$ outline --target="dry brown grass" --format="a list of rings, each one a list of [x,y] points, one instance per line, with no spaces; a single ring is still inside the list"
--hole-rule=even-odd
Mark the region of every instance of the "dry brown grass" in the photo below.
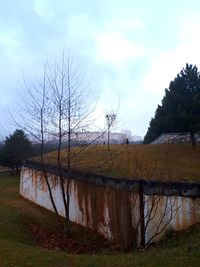
[[[195,150],[190,144],[164,144],[160,145],[112,145],[109,152],[106,145],[91,146],[86,148],[82,151],[83,147],[73,148],[71,153],[72,159],[71,163],[72,168],[84,171],[103,175],[112,176],[129,179],[154,179],[173,181],[200,181],[200,146],[197,146]],[[47,154],[46,159],[47,163],[55,164],[56,160],[56,151],[51,153]],[[66,160],[65,155],[67,155],[66,150],[62,150],[62,160],[63,166],[66,166]]]

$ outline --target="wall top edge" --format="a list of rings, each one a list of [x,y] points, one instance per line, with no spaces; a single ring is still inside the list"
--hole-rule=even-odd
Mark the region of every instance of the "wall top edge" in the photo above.
[[[171,182],[159,180],[153,180],[138,179],[130,180],[122,178],[113,177],[105,176],[89,173],[85,173],[80,171],[74,170],[68,170],[64,168],[62,170],[62,175],[68,179],[69,175],[71,179],[94,184],[98,186],[114,188],[120,190],[125,190],[130,192],[135,191],[133,192],[138,192],[143,189],[145,195],[170,195],[191,197],[200,197],[200,182],[185,182],[179,181]],[[46,173],[54,174],[59,176],[59,172],[58,167],[52,165],[46,164],[42,165],[40,162],[32,160],[27,160],[23,163],[23,167],[29,168],[37,171],[41,171],[45,170]]]

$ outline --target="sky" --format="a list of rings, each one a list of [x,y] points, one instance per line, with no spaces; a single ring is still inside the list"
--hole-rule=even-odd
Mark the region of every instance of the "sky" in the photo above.
[[[97,108],[97,113],[102,115],[103,121],[105,112],[118,109],[118,125],[116,130],[127,129],[131,130],[133,135],[145,136],[150,120],[154,115],[157,105],[161,103],[165,89],[187,63],[196,64],[200,69],[200,0],[183,1],[173,0],[77,0],[0,0],[0,125],[2,130],[8,127],[7,111],[16,105],[16,100],[23,91],[22,81],[24,76],[28,79],[33,81],[42,73],[44,63],[48,58],[51,62],[65,49],[69,50],[70,55],[77,62],[81,69],[91,82],[92,89],[100,96]]]

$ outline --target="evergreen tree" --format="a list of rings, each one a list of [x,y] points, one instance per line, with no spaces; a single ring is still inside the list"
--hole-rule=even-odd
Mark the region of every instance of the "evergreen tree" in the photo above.
[[[6,138],[4,146],[2,149],[1,154],[1,160],[3,164],[8,166],[11,167],[16,170],[16,174],[18,174],[19,169],[23,161],[29,157],[30,157],[31,153],[31,144],[26,135],[22,130],[17,129],[13,134]]]
[[[192,145],[196,145],[195,134],[198,130],[200,123],[200,74],[196,66],[186,64],[186,67],[182,69],[175,79],[170,84],[169,89],[165,89],[165,95],[162,101],[162,106],[159,105],[155,113],[155,117],[151,119],[149,127],[144,139],[144,143],[148,143],[152,141],[162,133],[168,133],[175,132],[173,133],[184,132],[190,132],[191,139]]]

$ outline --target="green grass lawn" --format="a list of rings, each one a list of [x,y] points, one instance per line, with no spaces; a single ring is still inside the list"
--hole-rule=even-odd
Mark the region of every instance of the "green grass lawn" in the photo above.
[[[200,266],[200,226],[198,225],[183,233],[180,233],[169,237],[155,246],[146,251],[123,253],[91,255],[70,255],[64,252],[54,251],[49,251],[36,244],[32,239],[23,222],[28,221],[34,222],[39,224],[43,224],[50,228],[57,228],[57,223],[52,213],[45,210],[27,201],[20,197],[18,192],[19,184],[19,177],[6,177],[0,177],[0,267],[26,267],[30,266],[39,267],[72,267],[76,266],[89,267],[111,267],[146,266],[188,266]]]

